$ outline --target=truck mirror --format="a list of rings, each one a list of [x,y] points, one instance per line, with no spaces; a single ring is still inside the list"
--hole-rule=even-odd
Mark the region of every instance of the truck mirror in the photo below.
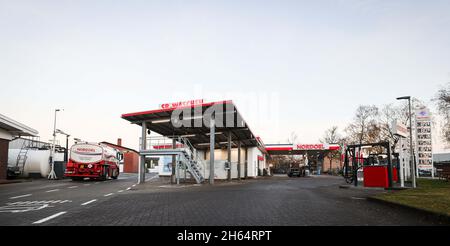
[[[123,153],[118,152],[116,157],[117,157],[118,160],[121,161],[123,160]]]

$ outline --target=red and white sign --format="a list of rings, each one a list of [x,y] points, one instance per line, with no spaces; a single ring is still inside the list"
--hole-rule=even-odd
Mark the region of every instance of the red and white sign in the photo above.
[[[319,143],[321,144],[304,144],[284,145],[270,146],[266,146],[266,150],[271,151],[283,151],[302,150],[339,150],[340,146],[337,144],[325,144]]]
[[[417,109],[416,110],[416,120],[430,120],[430,112],[427,108],[422,106],[423,107],[421,107]]]
[[[199,105],[203,104],[204,100],[202,99],[196,99],[194,100],[184,101],[169,103],[164,103],[160,105],[160,108],[165,109],[173,109],[181,107],[187,107],[192,106]]]
[[[392,132],[394,135],[398,135],[407,138],[409,134],[408,133],[408,129],[406,125],[396,120],[395,119],[392,123],[391,128],[392,128]]]

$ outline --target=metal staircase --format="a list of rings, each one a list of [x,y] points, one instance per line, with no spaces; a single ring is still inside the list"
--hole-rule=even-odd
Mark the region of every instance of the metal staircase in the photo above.
[[[146,147],[144,150],[140,145],[140,155],[177,155],[178,159],[176,167],[178,172],[180,168],[185,168],[196,181],[197,183],[201,183],[205,181],[203,172],[205,167],[204,161],[198,156],[196,149],[193,146],[188,139],[180,136],[172,136],[172,139],[167,138],[163,138],[155,137],[157,138],[148,137]],[[173,139],[176,139],[175,147],[173,147]]]
[[[205,180],[201,172],[202,166],[198,164],[203,164],[201,159],[198,156],[196,151],[191,144],[187,138],[184,138],[180,137],[179,140],[185,147],[184,149],[181,153],[180,163],[186,167],[187,167],[188,172],[193,176],[197,183],[201,183]]]

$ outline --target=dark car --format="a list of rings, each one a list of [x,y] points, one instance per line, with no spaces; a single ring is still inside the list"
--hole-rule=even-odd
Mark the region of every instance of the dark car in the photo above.
[[[302,175],[302,173],[300,169],[298,168],[291,168],[288,173],[288,176],[291,177],[301,177]]]
[[[418,169],[420,170],[418,171],[420,176],[431,176],[431,170],[422,169]]]

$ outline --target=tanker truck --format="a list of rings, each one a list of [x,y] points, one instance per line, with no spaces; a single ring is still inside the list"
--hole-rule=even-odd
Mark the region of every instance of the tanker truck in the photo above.
[[[117,179],[119,175],[119,161],[123,159],[123,154],[119,151],[109,146],[99,143],[75,143],[70,149],[70,157],[66,166],[65,176],[75,181],[78,180],[82,180],[85,178],[104,180],[111,178],[113,179]]]

